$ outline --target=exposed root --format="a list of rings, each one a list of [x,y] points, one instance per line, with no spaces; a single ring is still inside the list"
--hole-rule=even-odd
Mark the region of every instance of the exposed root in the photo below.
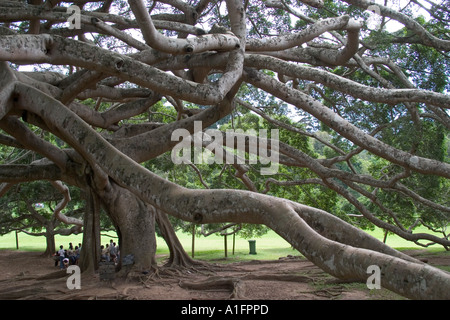
[[[220,269],[221,267],[220,265],[216,265],[201,261],[191,260],[191,263],[185,263],[181,264],[169,263],[164,264],[160,269],[164,271],[169,273],[169,275],[174,273],[181,276],[195,274],[199,274],[208,276],[215,273],[218,268]]]
[[[47,291],[44,287],[26,286],[25,287],[13,289],[9,288],[0,292],[0,300],[5,300],[26,299],[30,299],[39,294],[43,294],[48,293],[48,289]]]
[[[173,260],[169,259],[163,266],[162,268],[170,270],[178,270],[184,273],[197,273],[201,274],[205,273],[210,273],[217,269],[222,267],[220,265],[216,265],[206,262],[191,259],[174,262]]]
[[[214,276],[202,281],[193,282],[185,281],[180,281],[179,284],[180,288],[195,290],[211,290],[216,291],[225,289],[230,291],[230,299],[247,299],[245,292],[246,284],[245,286],[245,281],[255,280],[278,281],[297,282],[306,283],[315,282],[314,278],[305,275],[287,274],[274,274],[270,273],[262,274],[250,274],[252,273],[239,276],[231,277],[220,277]]]
[[[198,282],[194,282],[180,281],[179,286],[185,289],[198,290],[221,290],[226,289],[231,291],[229,299],[246,299],[245,294],[245,284],[239,278],[229,277],[212,277],[204,281]]]
[[[134,269],[127,273],[126,280],[129,282],[136,282],[141,283],[145,287],[149,288],[151,283],[157,282],[162,283],[166,280],[170,280],[174,278],[177,278],[189,275],[191,272],[184,268],[170,268],[164,267],[152,266],[151,270],[145,271]]]
[[[314,278],[303,275],[287,274],[250,274],[245,276],[241,279],[246,280],[259,280],[278,281],[299,282],[305,283],[314,282],[315,280]]]
[[[59,279],[65,277],[67,277],[67,271],[65,270],[61,270],[59,271],[53,272],[39,277],[34,279],[38,280],[46,280]]]
[[[317,296],[326,298],[331,299],[337,298],[337,297],[341,296],[344,291],[345,291],[344,288],[340,287],[332,287],[334,288],[320,289],[315,290],[311,291],[303,292],[301,293],[313,294]]]

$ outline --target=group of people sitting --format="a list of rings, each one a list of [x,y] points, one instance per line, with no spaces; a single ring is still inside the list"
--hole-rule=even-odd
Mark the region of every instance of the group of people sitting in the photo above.
[[[116,265],[119,258],[120,251],[119,250],[119,246],[112,240],[110,240],[110,243],[105,246],[101,244],[101,261],[110,262],[114,262]]]
[[[69,243],[69,247],[68,249],[64,249],[63,245],[60,245],[60,248],[53,256],[56,268],[59,264],[60,269],[65,269],[70,265],[77,265],[79,260],[81,247],[81,243],[78,244],[78,246],[73,247],[72,243]]]
[[[60,269],[66,269],[70,265],[77,265],[79,260],[81,247],[81,243],[78,244],[78,246],[73,247],[72,243],[69,243],[69,249],[64,249],[63,245],[60,245],[60,248],[53,256],[56,268],[59,264]],[[106,248],[104,245],[101,245],[101,261],[112,262],[117,263],[120,254],[119,247],[112,239],[109,244],[106,244]]]

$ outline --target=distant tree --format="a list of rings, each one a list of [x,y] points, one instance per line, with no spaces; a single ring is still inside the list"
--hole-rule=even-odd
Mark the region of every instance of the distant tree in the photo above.
[[[83,221],[81,219],[84,213],[84,207],[75,207],[75,205],[84,205],[79,196],[67,206],[64,213],[65,219],[61,219],[61,212],[58,212],[58,204],[64,196],[53,187],[48,182],[36,181],[37,182],[26,183],[14,186],[0,200],[0,234],[4,235],[12,231],[22,232],[34,236],[44,236],[46,239],[46,247],[44,255],[49,256],[55,253],[55,235],[63,235],[78,234],[82,232]],[[66,224],[62,220],[74,223],[72,224]],[[72,195],[76,194],[73,189]]]

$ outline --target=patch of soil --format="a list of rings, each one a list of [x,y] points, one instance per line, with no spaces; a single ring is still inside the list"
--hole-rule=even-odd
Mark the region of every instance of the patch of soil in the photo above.
[[[68,289],[67,280],[70,275],[65,270],[61,271],[55,266],[52,258],[42,257],[40,253],[30,252],[0,250],[0,299],[51,300],[229,300],[233,299],[258,300],[335,300],[402,299],[401,297],[384,289],[376,290],[369,290],[364,283],[343,283],[325,273],[306,259],[299,257],[283,257],[276,261],[255,261],[235,263],[214,263],[192,269],[177,270],[161,268],[155,273],[143,275],[134,273],[127,279],[101,280],[99,274],[81,274],[81,289]],[[450,266],[450,255],[444,254],[439,256],[422,253],[416,250],[410,254],[426,258],[431,265]]]

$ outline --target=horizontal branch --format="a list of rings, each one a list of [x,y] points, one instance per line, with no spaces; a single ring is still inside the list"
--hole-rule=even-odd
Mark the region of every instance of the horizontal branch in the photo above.
[[[15,184],[25,182],[44,180],[52,181],[61,179],[62,175],[61,171],[56,165],[52,164],[32,164],[28,165],[0,165],[0,182],[5,183],[10,183]]]
[[[68,64],[88,69],[99,71],[112,76],[116,76],[124,80],[129,81],[163,94],[200,104],[207,105],[219,103],[235,84],[241,73],[241,65],[243,61],[243,55],[236,54],[234,58],[230,57],[229,62],[230,67],[216,84],[200,84],[174,76],[136,60],[129,56],[116,53],[82,42],[55,36],[50,36],[46,34],[40,35],[26,35],[4,36],[0,38],[0,61],[9,61],[21,64],[50,63],[56,65],[64,65]]]
[[[224,99],[220,104],[206,109],[199,113],[187,118],[157,127],[150,131],[146,130],[142,133],[134,135],[128,138],[118,139],[113,136],[109,140],[115,147],[131,157],[134,160],[139,163],[152,159],[172,149],[179,141],[172,141],[172,134],[175,130],[182,129],[186,130],[192,134],[194,131],[194,122],[199,120],[202,124],[202,130],[218,121],[228,115],[232,109],[232,104],[228,99]],[[147,141],[143,145],[142,141]]]
[[[303,30],[285,35],[274,37],[260,39],[252,38],[247,39],[246,44],[246,50],[258,52],[261,51],[279,51],[294,47],[310,41],[322,34],[328,31],[345,29],[350,20],[350,16],[343,16],[336,18],[330,18],[322,20],[308,26]]]
[[[21,144],[27,149],[37,152],[46,157],[60,167],[62,171],[66,171],[66,166],[69,159],[68,155],[66,153],[47,141],[39,137],[28,128],[24,123],[13,117],[6,117],[0,120],[0,128],[14,137]]]
[[[118,130],[118,124],[121,120],[125,120],[134,116],[141,114],[145,112],[161,98],[156,95],[151,95],[149,98],[141,99],[121,104],[117,107],[101,113],[88,107],[88,106],[75,102],[69,105],[69,108],[86,122],[96,127],[100,128]]]
[[[323,0],[300,0],[298,1],[306,5],[317,8],[321,8],[325,5],[324,4]],[[266,0],[266,5],[269,7],[279,8],[283,8],[283,1],[281,0]]]
[[[291,77],[313,81],[360,99],[367,101],[385,103],[393,105],[398,103],[413,102],[430,104],[444,108],[450,108],[450,96],[432,91],[420,89],[387,89],[370,87],[345,78],[327,71],[288,62],[277,58],[252,54],[245,57],[245,66],[252,67],[259,69],[269,69]]]

